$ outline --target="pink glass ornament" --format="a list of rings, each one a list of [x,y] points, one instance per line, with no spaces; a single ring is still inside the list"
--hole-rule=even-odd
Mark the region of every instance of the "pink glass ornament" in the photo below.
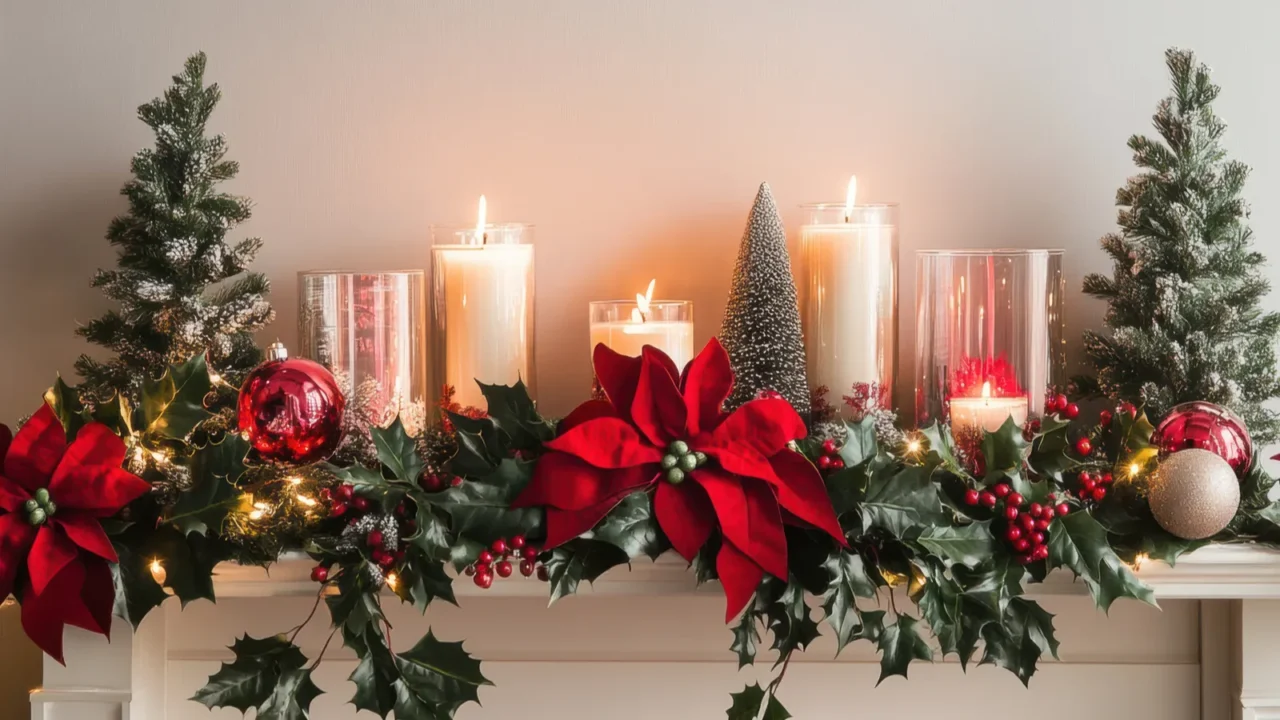
[[[1238,478],[1243,477],[1250,468],[1253,452],[1253,446],[1244,421],[1227,408],[1209,402],[1193,401],[1175,406],[1160,424],[1153,435],[1152,442],[1159,448],[1162,458],[1181,450],[1193,448],[1210,451],[1228,462]]]
[[[342,420],[345,400],[332,373],[314,361],[288,357],[283,345],[276,343],[268,350],[268,360],[251,373],[241,388],[238,404],[238,426],[262,459],[276,464],[298,466],[318,462],[328,457],[337,447],[342,438]]]

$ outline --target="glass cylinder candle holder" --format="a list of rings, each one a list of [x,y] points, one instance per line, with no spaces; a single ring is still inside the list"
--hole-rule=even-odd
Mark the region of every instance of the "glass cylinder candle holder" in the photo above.
[[[842,203],[802,205],[805,218],[800,230],[800,301],[810,388],[826,387],[829,401],[837,407],[839,416],[855,421],[874,408],[892,408],[896,366],[897,304],[898,209],[896,204],[850,205]]]
[[[461,228],[433,227],[430,359],[434,393],[454,393],[450,401],[464,407],[486,408],[486,403],[477,383],[512,385],[521,379],[533,396],[536,380],[534,346],[534,262],[533,225],[509,222]]]
[[[923,427],[937,421],[948,423],[958,439],[980,438],[982,431],[995,431],[1011,417],[1019,426],[1044,414],[1046,395],[1060,391],[1065,381],[1062,251],[1041,249],[923,250],[917,256],[916,424]]]
[[[323,364],[333,371],[347,398],[361,398],[372,422],[386,426],[399,415],[412,433],[421,428],[426,419],[427,396],[425,274],[422,270],[360,273],[355,272],[311,271],[299,272],[299,354]]]
[[[589,302],[590,352],[601,342],[620,354],[638,357],[646,344],[665,352],[681,370],[694,358],[694,339],[693,306],[691,301],[652,300],[643,311],[636,300],[610,300]]]

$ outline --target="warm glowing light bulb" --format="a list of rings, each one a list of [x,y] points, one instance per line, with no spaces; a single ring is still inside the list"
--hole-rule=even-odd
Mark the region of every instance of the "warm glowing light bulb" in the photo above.
[[[287,482],[292,485],[297,486],[303,483],[303,478],[296,476],[292,476],[288,478]]]
[[[218,385],[222,384],[223,380],[220,374],[216,372],[210,370],[209,377],[211,384]]]
[[[915,454],[920,451],[921,447],[919,440],[915,439],[911,439],[907,445],[907,452],[910,454]]]
[[[850,222],[855,204],[857,191],[857,179],[855,174],[850,179],[847,190],[845,209],[845,221]]]
[[[1148,559],[1148,555],[1144,553],[1136,555],[1132,563],[1132,567],[1134,571],[1139,571]]]
[[[1141,468],[1139,464],[1134,462],[1129,465],[1128,470],[1130,476],[1135,476],[1139,474]]]
[[[387,574],[385,578],[387,584],[393,591],[396,589],[398,582],[398,576],[393,572]]]
[[[163,585],[167,578],[167,572],[158,558],[154,558],[149,565],[149,569],[154,581],[158,584]]]
[[[313,507],[317,505],[317,501],[309,496],[303,495],[297,495],[296,497],[298,501],[304,505],[309,507]]]

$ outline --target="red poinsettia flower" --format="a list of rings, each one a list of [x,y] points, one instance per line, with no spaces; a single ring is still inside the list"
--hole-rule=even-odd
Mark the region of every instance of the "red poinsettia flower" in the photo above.
[[[116,554],[100,523],[149,490],[149,483],[121,468],[126,452],[124,442],[100,422],[84,426],[68,446],[64,429],[48,405],[44,405],[22,428],[15,438],[6,426],[0,425],[0,549],[0,599],[12,593],[19,580],[23,627],[30,638],[49,655],[62,662],[62,635],[66,623],[108,636],[115,593],[109,562],[117,562]]]
[[[785,580],[788,570],[784,523],[817,527],[844,545],[844,537],[818,471],[805,457],[787,447],[789,442],[806,436],[805,423],[786,400],[770,398],[752,400],[729,414],[721,409],[734,384],[728,355],[714,338],[681,374],[667,354],[646,345],[640,358],[623,356],[600,344],[594,349],[594,370],[608,400],[587,401],[569,415],[535,467],[534,476],[514,506],[547,506],[548,547],[557,546],[590,530],[629,493],[652,488],[655,517],[677,552],[691,562],[717,527],[722,537],[716,567],[728,599],[727,621],[744,609],[766,572]]]

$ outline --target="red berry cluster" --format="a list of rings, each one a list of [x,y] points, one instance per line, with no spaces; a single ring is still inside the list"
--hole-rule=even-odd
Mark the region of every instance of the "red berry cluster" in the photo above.
[[[1047,559],[1049,553],[1047,540],[1052,520],[1056,517],[1065,516],[1071,509],[1064,503],[1054,504],[1055,498],[1051,494],[1044,504],[1034,502],[1024,508],[1025,498],[1013,490],[1010,484],[1003,482],[982,491],[970,489],[965,492],[965,503],[971,506],[979,505],[996,511],[1005,522],[1003,536],[1015,553],[1015,558],[1020,565]]]
[[[1109,426],[1112,421],[1116,413],[1132,418],[1137,416],[1137,409],[1135,404],[1125,401],[1116,406],[1115,411],[1105,409],[1100,412],[1099,419],[1099,423],[1104,427]]]
[[[1074,419],[1079,415],[1080,409],[1078,404],[1071,402],[1065,394],[1059,393],[1051,394],[1046,397],[1046,412],[1050,414],[1057,414],[1068,420]]]
[[[490,589],[495,579],[495,575],[500,578],[507,578],[513,576],[514,570],[511,559],[519,559],[519,573],[526,578],[536,574],[538,579],[545,582],[550,578],[546,566],[537,562],[538,549],[527,542],[525,536],[517,535],[509,539],[501,538],[494,540],[489,549],[480,552],[475,563],[466,567],[463,574],[473,577],[474,584],[483,589]]]
[[[459,487],[463,482],[463,477],[442,473],[429,473],[423,475],[419,482],[420,486],[427,492],[438,492],[443,490],[448,487]]]
[[[370,504],[367,498],[355,495],[353,486],[348,484],[342,484],[332,491],[328,488],[321,489],[319,494],[322,500],[329,503],[329,517],[342,517],[352,510],[363,513],[369,510]]]
[[[1083,470],[1078,476],[1079,484],[1076,495],[1083,501],[1101,502],[1107,496],[1108,488],[1113,482],[1113,476],[1110,472],[1095,474]]]
[[[845,465],[843,460],[839,454],[839,449],[833,439],[828,439],[823,442],[821,449],[822,454],[816,460],[817,467],[824,472],[834,472],[844,469]]]

